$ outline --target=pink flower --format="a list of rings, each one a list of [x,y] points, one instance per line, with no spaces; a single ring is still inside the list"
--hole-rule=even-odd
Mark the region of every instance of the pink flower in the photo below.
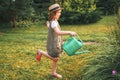
[[[112,70],[112,73],[113,75],[117,73],[116,72],[115,70]]]

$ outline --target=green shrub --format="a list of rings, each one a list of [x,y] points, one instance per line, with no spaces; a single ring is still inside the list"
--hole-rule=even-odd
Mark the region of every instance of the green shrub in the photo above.
[[[88,13],[82,12],[84,13],[77,12],[64,11],[63,10],[62,15],[60,19],[60,22],[63,24],[83,24],[94,23],[101,19],[100,14],[100,12],[98,11],[96,11]]]
[[[93,23],[99,20],[100,19],[100,15],[101,13],[96,9],[96,5],[95,0],[66,0],[62,2],[62,6],[64,9],[62,13],[62,18],[60,20],[61,23],[68,24],[84,24]]]
[[[26,28],[30,27],[33,23],[31,21],[23,20],[25,21],[21,21],[17,22],[17,27],[22,28]]]

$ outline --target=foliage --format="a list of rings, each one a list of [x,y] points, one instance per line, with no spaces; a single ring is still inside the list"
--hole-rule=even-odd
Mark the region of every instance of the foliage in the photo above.
[[[102,51],[104,52],[100,52],[100,53],[96,58],[95,57],[93,61],[93,58],[91,62],[87,67],[86,65],[85,72],[83,75],[82,80],[87,80],[85,79],[94,80],[120,80],[120,67],[119,69],[120,63],[120,55],[119,57],[120,53],[120,26],[119,28],[120,24],[116,25],[114,22],[114,25],[111,25],[110,23],[109,30],[110,28],[110,33],[108,37],[109,39],[110,40],[108,44],[103,46],[105,50]],[[120,20],[120,13],[118,17],[117,15],[118,21],[119,24]],[[108,23],[107,25],[109,25]],[[117,24],[117,21],[116,22]]]
[[[51,4],[55,3],[55,0],[33,0],[33,4],[32,4],[34,8],[36,13],[41,20],[43,18],[47,16],[44,15],[48,14],[48,8]]]
[[[44,19],[49,15],[47,15],[48,13],[48,6],[56,2],[61,4],[60,5],[64,8],[63,12],[63,16],[64,15],[60,21],[63,23],[72,23],[73,25],[73,21],[76,21],[76,23],[92,23],[98,21],[100,18],[100,14],[96,9],[96,5],[94,0],[85,0],[87,1],[81,0],[64,0],[66,1],[62,0],[14,0],[16,1],[12,0],[0,0],[0,20],[1,24],[3,22],[8,22],[6,23],[13,21],[14,26],[15,25],[14,21],[17,20],[15,21],[26,20],[30,20],[34,21]],[[71,22],[68,21],[71,20]]]
[[[36,52],[36,51],[39,47],[40,49],[46,51],[46,40],[48,28],[43,24],[45,23],[41,21],[31,27],[27,28],[20,29],[18,28],[14,29],[10,28],[1,28],[0,26],[0,80],[58,80],[55,78],[51,77],[51,69],[52,61],[49,59],[43,56],[42,57],[40,62],[37,62],[35,58]],[[83,70],[86,64],[88,64],[87,61],[94,58],[97,54],[95,53],[101,52],[103,49],[101,45],[93,44],[95,45],[86,45],[83,47],[87,50],[91,49],[90,50],[91,52],[87,54],[78,55],[74,56],[67,56],[63,51],[63,54],[59,61],[57,70],[62,76],[63,74],[63,79],[61,80],[77,80],[81,79],[81,75],[85,72]],[[91,41],[100,42],[104,41],[106,42],[107,40],[105,35],[107,31],[107,27],[105,25],[101,24],[105,21],[103,20],[104,21],[96,24],[82,25],[64,25],[63,27],[61,26],[63,30],[68,30],[77,32],[82,40],[85,41]],[[64,41],[68,36],[63,36]]]
[[[63,7],[66,11],[79,12],[83,13],[90,12],[94,11],[96,8],[96,3],[95,5],[94,0],[90,0],[92,1],[88,0],[84,1],[85,0],[66,0],[65,2],[64,0]]]
[[[26,20],[17,22],[17,24],[18,26],[16,27],[21,28],[26,28],[31,27],[33,23],[30,21],[26,21],[28,20],[24,21]]]
[[[32,0],[16,0],[14,5],[15,13],[16,11],[16,16],[17,20],[30,20],[33,15],[34,17],[34,9],[33,9],[31,4],[33,3]]]
[[[64,11],[63,10],[62,15],[60,19],[60,23],[65,24],[83,24],[94,23],[100,20],[101,19],[99,11],[89,12],[91,13],[86,13],[74,12]]]
[[[107,15],[116,14],[119,6],[120,6],[120,0],[96,0],[96,3],[97,9],[101,10],[105,16],[107,13]]]
[[[120,73],[119,75],[120,71],[119,66],[120,65],[119,60],[120,60],[118,56],[120,52],[117,50],[118,51],[114,51],[117,49],[113,48],[116,46],[112,46],[111,48],[107,49],[108,51],[103,50],[105,51],[101,53],[103,54],[98,54],[98,56],[93,59],[95,60],[91,60],[91,61],[90,65],[87,65],[85,70],[83,71],[85,72],[82,77],[82,80],[87,80],[85,79],[94,80],[120,80]],[[114,69],[116,71],[114,75],[112,72],[113,72]],[[109,45],[107,45],[103,48],[105,48]],[[109,46],[111,46],[110,44]]]
[[[0,22],[4,22],[4,21],[8,22],[11,18],[10,13],[10,8],[11,4],[10,0],[5,0],[7,1],[3,0],[0,0]],[[7,17],[7,18],[6,19],[6,17]]]
[[[30,20],[31,18],[31,17],[35,16],[34,12],[34,8],[33,10],[31,3],[32,5],[32,0],[0,0],[0,21],[1,23],[5,22],[3,23],[7,22],[7,23],[12,21],[14,17],[17,21],[22,20]]]
[[[76,23],[78,24],[83,23],[81,24],[92,23],[98,21],[100,18],[100,12],[96,10],[96,5],[94,0],[85,0],[87,1],[81,0],[65,0],[62,5],[64,9],[62,14],[63,16],[61,20],[60,19],[61,23],[63,23],[76,24]]]

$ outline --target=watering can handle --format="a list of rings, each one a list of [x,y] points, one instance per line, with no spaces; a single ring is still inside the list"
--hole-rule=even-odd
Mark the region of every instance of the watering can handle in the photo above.
[[[83,42],[80,38],[78,34],[75,36],[75,37],[83,43]],[[70,35],[70,37],[74,37],[72,36]]]
[[[71,38],[72,38],[74,37],[70,35],[70,36],[66,41],[64,44],[67,44]],[[78,33],[76,39],[77,37],[78,41],[79,39],[82,44],[83,42],[78,35]]]

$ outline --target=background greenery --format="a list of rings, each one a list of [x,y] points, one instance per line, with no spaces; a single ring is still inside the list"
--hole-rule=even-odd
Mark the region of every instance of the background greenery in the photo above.
[[[120,10],[118,15],[117,10],[120,5],[120,1],[118,0],[0,0],[0,71],[0,79],[3,80],[56,80],[56,79],[50,76],[51,68],[52,61],[43,56],[41,61],[37,62],[35,59],[36,50],[39,48],[46,51],[46,40],[48,28],[45,25],[45,20],[47,19],[48,13],[47,8],[48,10],[48,6],[56,2],[60,4],[64,9],[62,12],[62,15],[59,21],[60,21],[61,24],[69,24],[67,25],[63,25],[61,26],[63,30],[71,30],[77,32],[82,40],[84,41],[84,44],[83,49],[92,51],[89,53],[73,56],[69,56],[64,52],[58,64],[58,73],[62,74],[63,76],[63,80],[99,80],[120,80],[120,70],[119,66],[120,66],[119,60],[120,50]],[[68,36],[63,36],[63,40],[66,40]],[[112,73],[113,69],[117,73],[113,74]]]
[[[0,0],[0,24],[11,23],[11,26],[15,28],[20,25],[20,27],[22,23],[22,25],[26,25],[30,23],[27,23],[23,24],[22,22],[27,20],[28,21],[32,21],[31,23],[38,21],[45,20],[47,19],[48,15],[48,8],[51,4],[55,3],[59,3],[61,7],[63,7],[64,8],[62,14],[61,19],[60,17],[60,22],[63,24],[83,24],[94,23],[100,20],[102,15],[116,14],[115,13],[117,12],[118,8],[120,5],[120,1],[118,0],[106,0],[108,1],[100,0]]]
[[[43,56],[40,62],[36,61],[35,57],[36,53],[36,50],[39,48],[45,51],[46,51],[46,40],[48,28],[44,25],[44,22],[38,22],[33,25],[30,26],[32,27],[22,28],[15,28],[17,29],[9,28],[10,27],[6,28],[4,27],[0,28],[0,70],[1,68],[0,75],[0,79],[5,80],[50,80],[56,80],[56,79],[50,76],[51,72],[52,61],[47,58]],[[87,78],[86,72],[84,70],[87,65],[91,65],[89,64],[92,63],[91,59],[94,60],[101,55],[110,55],[102,53],[111,50],[111,46],[108,46],[110,41],[112,40],[107,37],[107,35],[111,36],[107,33],[110,33],[108,27],[105,25],[108,20],[110,23],[114,21],[117,18],[114,16],[107,16],[109,17],[104,17],[98,23],[86,25],[65,25],[61,26],[63,30],[71,30],[77,32],[82,40],[85,42],[97,42],[94,44],[88,45],[84,45],[83,49],[92,51],[89,53],[73,56],[69,56],[64,52],[58,64],[58,73],[62,74],[63,76],[63,80],[78,80],[83,78],[83,75]],[[66,40],[68,36],[63,36],[63,40]],[[105,60],[101,58],[102,61],[106,61]],[[95,64],[93,65],[99,64],[99,62]],[[98,80],[100,79],[95,79]]]

